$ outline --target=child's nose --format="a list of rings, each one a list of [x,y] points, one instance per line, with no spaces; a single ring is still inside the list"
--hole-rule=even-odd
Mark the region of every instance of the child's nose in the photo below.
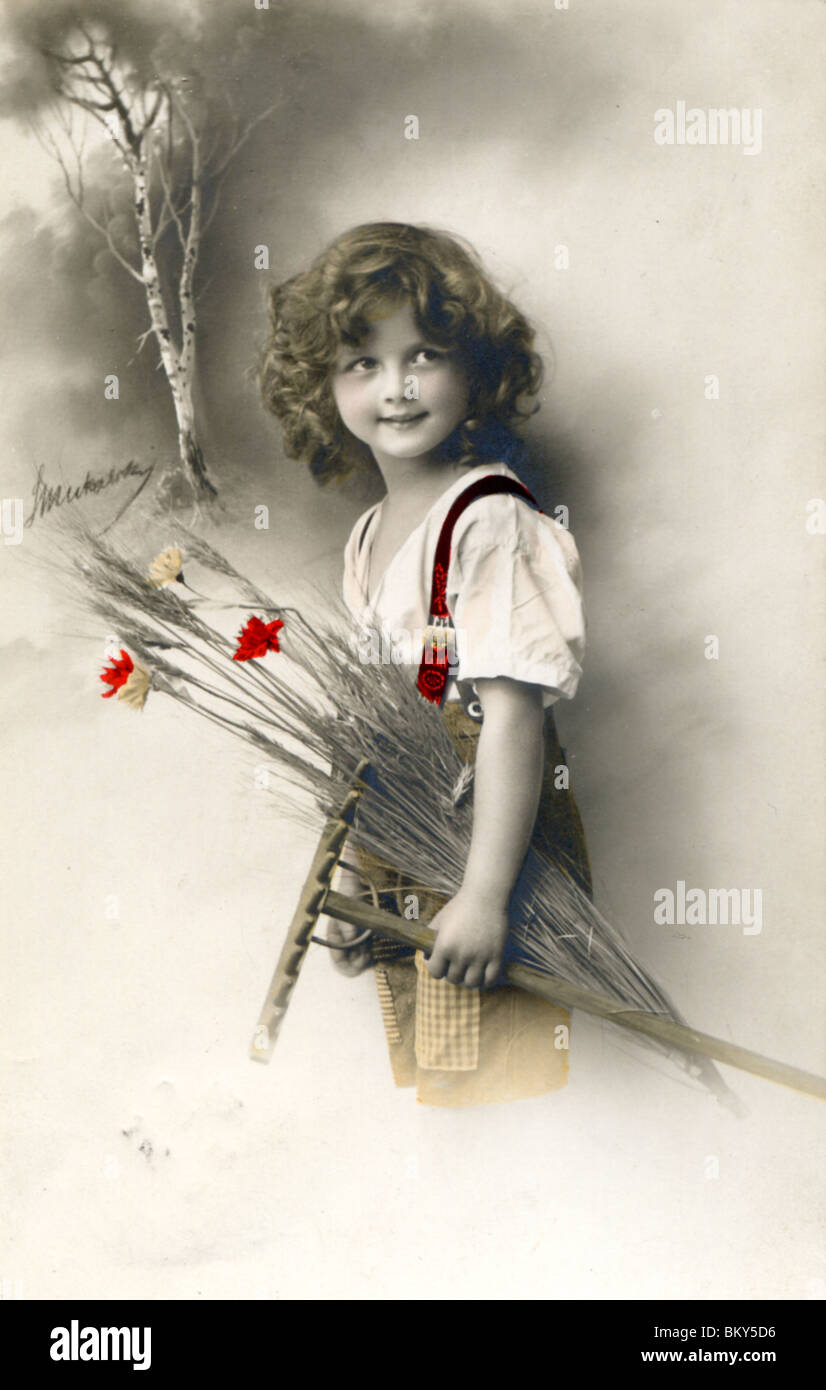
[[[386,402],[397,402],[404,399],[405,379],[405,369],[403,364],[394,365],[389,363],[385,370],[382,385],[383,394]]]

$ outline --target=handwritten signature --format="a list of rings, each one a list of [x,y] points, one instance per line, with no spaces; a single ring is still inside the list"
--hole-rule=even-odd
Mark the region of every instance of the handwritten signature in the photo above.
[[[37,518],[46,516],[52,509],[98,493],[128,478],[142,479],[135,496],[144,486],[153,470],[154,464],[143,467],[131,460],[119,468],[111,467],[106,474],[94,474],[88,468],[83,483],[77,485],[49,484],[44,477],[44,465],[39,465],[33,490],[32,510],[23,522],[24,527],[31,527]]]

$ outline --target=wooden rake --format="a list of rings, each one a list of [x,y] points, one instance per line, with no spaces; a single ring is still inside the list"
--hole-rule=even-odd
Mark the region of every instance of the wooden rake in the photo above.
[[[368,931],[384,935],[430,954],[437,935],[423,922],[412,922],[331,889],[331,882],[365,786],[368,760],[361,760],[340,811],[325,824],[257,1022],[250,1054],[255,1061],[269,1061],[319,916],[325,914]],[[614,999],[518,963],[509,963],[503,970],[503,981],[567,1009],[579,1009],[694,1056],[720,1062],[819,1099],[826,1099],[826,1079],[677,1023],[661,1015],[623,1008]],[[742,1114],[745,1108],[711,1067],[704,1077],[722,1102]]]

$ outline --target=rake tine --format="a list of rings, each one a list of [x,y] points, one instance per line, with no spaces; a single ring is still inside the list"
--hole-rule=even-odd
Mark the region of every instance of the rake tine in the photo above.
[[[250,1054],[253,1059],[265,1062],[269,1060],[302,966],[318,917],[325,908],[325,901],[329,894],[332,877],[351,827],[356,808],[365,786],[363,779],[369,765],[366,759],[360,762],[356,770],[353,783],[338,813],[325,824],[270,984],[254,1033]]]

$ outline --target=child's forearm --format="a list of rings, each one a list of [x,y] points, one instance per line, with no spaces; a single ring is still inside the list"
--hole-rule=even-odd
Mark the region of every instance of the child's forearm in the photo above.
[[[535,823],[543,775],[543,731],[544,715],[541,687],[504,678],[476,681],[484,716],[477,749],[474,780],[472,840],[462,886],[463,892],[505,909],[522,865]]]

